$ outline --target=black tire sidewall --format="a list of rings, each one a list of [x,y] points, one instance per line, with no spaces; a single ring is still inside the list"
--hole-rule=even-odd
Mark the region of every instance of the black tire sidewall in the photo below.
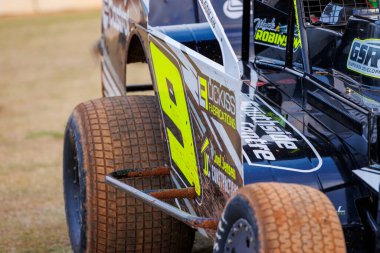
[[[71,139],[65,136],[71,136],[76,150],[79,170],[80,192],[80,212],[82,223],[79,231],[70,232],[70,220],[67,218],[70,239],[74,253],[81,252],[91,252],[100,251],[97,247],[100,241],[98,235],[100,230],[97,226],[95,219],[99,219],[98,207],[94,205],[94,198],[98,198],[98,181],[94,180],[97,176],[95,169],[97,165],[94,152],[94,134],[87,131],[92,131],[92,124],[100,124],[96,122],[92,123],[89,119],[89,114],[95,112],[100,109],[104,109],[107,116],[112,115],[115,108],[119,110],[117,115],[123,114],[122,125],[124,125],[128,122],[133,122],[118,131],[116,136],[111,135],[111,141],[113,137],[120,138],[121,134],[128,137],[126,130],[132,129],[137,133],[138,124],[159,124],[159,121],[151,120],[153,113],[159,117],[158,112],[145,106],[138,115],[138,123],[133,118],[129,113],[133,111],[135,106],[141,104],[151,104],[145,96],[137,96],[127,101],[125,97],[103,98],[94,100],[78,105],[74,110],[67,124],[65,135],[64,172],[64,186],[66,189],[65,176],[65,170],[72,169],[65,164],[68,140]],[[186,225],[181,223],[173,218],[166,218],[160,217],[162,224],[160,229],[162,233],[167,233],[165,243],[160,243],[161,251],[166,252],[190,252],[191,250],[194,238],[194,230]],[[161,147],[151,152],[163,155],[158,158],[154,158],[151,164],[147,168],[161,166],[164,158],[169,158],[164,154],[159,152],[159,149],[167,152],[165,144],[156,138],[162,138],[162,131],[158,136],[156,127],[149,127],[152,131],[156,131],[153,136],[145,135],[144,138],[154,138],[153,140],[145,139],[144,144],[156,145]],[[141,165],[137,165],[133,164],[132,167],[114,167],[115,170],[122,168],[144,168],[148,163],[144,160],[140,160]],[[130,183],[137,188],[141,186],[142,180],[138,179],[133,179]],[[119,219],[112,216],[106,220],[116,223]],[[128,148],[132,149],[132,142],[125,146],[122,143],[121,149]],[[127,245],[127,238],[125,238],[125,247],[136,247],[131,244]],[[65,200],[66,218],[68,213],[66,195]],[[150,156],[139,156],[139,159],[147,158],[150,159]],[[159,184],[168,184],[162,178]],[[118,227],[108,224],[110,230]],[[152,247],[152,242],[148,241],[147,247]],[[148,211],[153,216],[158,212]],[[146,230],[148,234],[153,233],[147,228]],[[114,246],[112,241],[106,245]],[[154,97],[149,96],[149,100],[153,101]],[[157,236],[158,227],[154,227]],[[149,117],[149,120],[144,121],[144,117]],[[109,198],[105,201],[116,201]],[[109,193],[106,187],[105,195]],[[133,200],[132,206],[137,206]],[[136,230],[135,235],[141,232]],[[136,222],[142,222],[136,218]],[[169,230],[173,234],[167,234]],[[120,242],[118,246],[123,245]],[[137,182],[139,186],[135,185]],[[120,125],[114,127],[120,127]]]
[[[84,252],[86,251],[87,237],[87,227],[86,188],[86,178],[84,170],[84,165],[82,141],[82,135],[78,125],[79,125],[73,113],[69,119],[66,127],[64,139],[63,169],[64,194],[66,218],[69,236],[71,243],[72,249],[74,253]],[[79,194],[76,192],[79,196],[79,212],[81,223],[78,228],[77,220],[74,216],[77,210],[72,210],[74,204],[70,202],[74,193],[72,188],[71,175],[73,159],[72,152],[76,152],[76,160],[78,168],[79,178]]]
[[[253,230],[256,243],[253,253],[258,253],[260,248],[260,243],[258,239],[258,226],[256,221],[256,217],[253,209],[250,205],[247,199],[243,195],[238,194],[231,199],[227,205],[223,213],[222,218],[219,223],[217,231],[216,238],[214,246],[214,253],[223,253],[225,246],[227,242],[227,238],[230,231],[235,222],[242,218],[246,220],[251,225]]]

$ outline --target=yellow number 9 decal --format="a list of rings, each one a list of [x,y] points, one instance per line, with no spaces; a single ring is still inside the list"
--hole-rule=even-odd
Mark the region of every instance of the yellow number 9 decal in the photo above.
[[[166,128],[171,156],[172,161],[176,164],[187,180],[194,187],[197,194],[200,195],[200,184],[197,166],[194,143],[192,136],[191,126],[184,89],[181,75],[178,68],[158,47],[151,42],[150,46],[154,68],[154,72],[157,84],[160,101],[163,112],[167,115],[174,124],[178,131],[177,138],[169,127]]]

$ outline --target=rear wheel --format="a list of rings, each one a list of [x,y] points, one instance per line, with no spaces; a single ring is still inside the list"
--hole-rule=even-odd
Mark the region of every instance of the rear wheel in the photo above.
[[[237,194],[230,200],[224,211],[222,219],[219,224],[214,247],[214,252],[238,253],[285,252],[345,252],[344,237],[340,223],[334,207],[324,194],[312,188],[294,184],[260,183],[246,186],[239,190]]]
[[[75,108],[68,122],[65,135],[64,150],[64,191],[66,214],[69,233],[72,246],[74,252],[190,252],[194,238],[194,230],[182,223],[156,209],[144,204],[105,184],[105,176],[113,171],[128,168],[153,168],[167,165],[168,157],[160,125],[159,112],[155,97],[143,96],[133,96],[129,97],[118,97],[97,99],[81,104]],[[168,175],[145,178],[134,178],[126,179],[127,183],[138,189],[160,189],[171,188],[171,181]]]

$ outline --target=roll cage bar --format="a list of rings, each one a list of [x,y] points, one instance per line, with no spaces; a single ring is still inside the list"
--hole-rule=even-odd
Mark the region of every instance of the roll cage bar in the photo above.
[[[301,45],[303,65],[304,72],[310,74],[311,70],[307,40],[307,35],[304,22],[305,18],[303,8],[303,4],[301,0],[288,0],[288,14],[286,56],[285,67],[289,68],[293,68],[293,53],[294,31],[294,27],[297,26],[301,41]],[[223,59],[225,72],[230,75],[239,78],[242,76],[242,70],[239,66],[237,58],[228,39],[211,3],[210,0],[197,0],[221,48]],[[243,0],[242,36],[242,50],[241,54],[242,56],[241,60],[244,62],[249,62],[250,53],[251,13],[255,14],[251,10],[254,0]],[[195,16],[200,16],[196,12]]]
[[[198,0],[200,6],[220,46],[222,54],[223,60],[224,69],[225,73],[239,79],[242,75],[242,71],[239,67],[238,59],[232,47],[222,26],[210,1],[211,0]]]

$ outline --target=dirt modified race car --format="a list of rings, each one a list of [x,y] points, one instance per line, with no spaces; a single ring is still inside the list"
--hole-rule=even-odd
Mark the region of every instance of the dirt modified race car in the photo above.
[[[101,57],[103,98],[77,105],[69,119],[64,138],[64,197],[69,235],[74,252],[191,252],[195,229],[214,242],[214,252],[376,252],[380,251],[379,214],[380,155],[379,151],[380,127],[380,27],[378,2],[371,0],[318,1],[314,0],[230,0],[226,1],[194,0],[104,0],[101,37],[98,46]],[[149,80],[139,85],[129,82],[127,78],[139,75]],[[137,72],[133,65],[140,62],[146,64],[146,73]],[[132,91],[151,89],[154,95],[144,96]]]

